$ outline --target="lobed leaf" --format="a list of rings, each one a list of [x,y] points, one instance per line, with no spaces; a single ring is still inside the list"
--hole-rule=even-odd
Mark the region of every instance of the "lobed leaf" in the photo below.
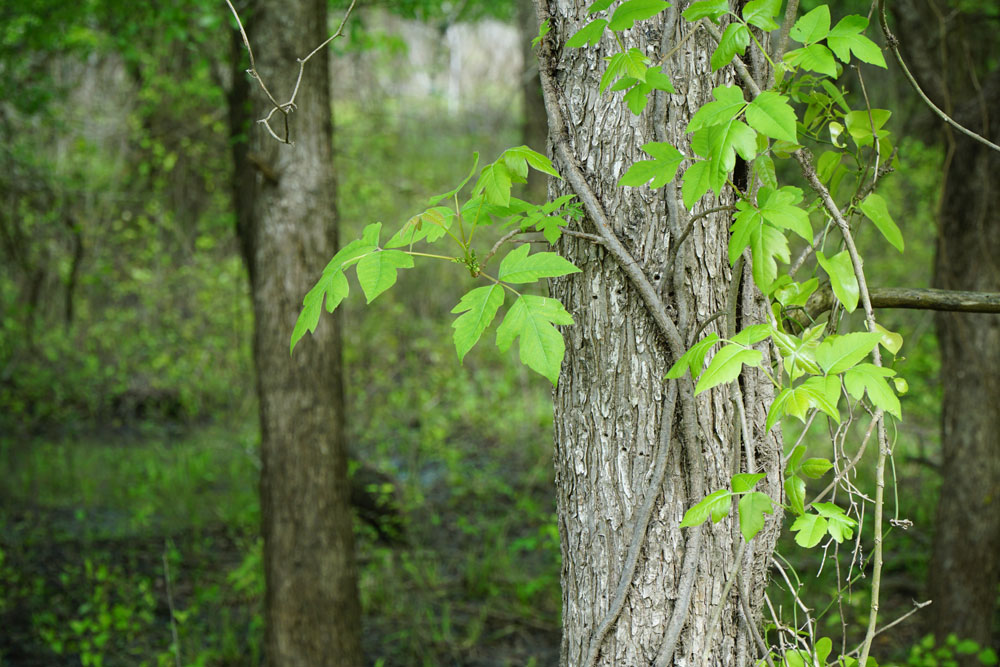
[[[746,108],[746,119],[748,124],[757,131],[771,138],[788,141],[793,143],[797,143],[796,124],[796,115],[789,102],[789,98],[774,91],[764,91],[753,100]]]
[[[838,23],[827,35],[827,44],[842,62],[849,63],[851,54],[866,63],[886,68],[887,66],[883,55],[879,47],[871,40],[862,34],[868,25],[868,18],[856,15],[848,15],[841,19]]]
[[[697,383],[695,394],[699,394],[718,385],[732,381],[738,377],[744,364],[755,366],[759,366],[762,359],[761,351],[747,348],[736,344],[724,346],[717,352]]]
[[[717,24],[722,16],[729,12],[729,7],[728,0],[700,0],[693,3],[682,13],[682,17],[690,22],[695,22],[702,18],[708,18]]]
[[[812,44],[827,37],[830,31],[830,24],[831,20],[829,6],[824,4],[817,7],[799,18],[792,27],[789,34],[792,39],[803,44]]]
[[[496,342],[501,351],[505,352],[515,340],[519,340],[519,356],[522,363],[549,379],[554,386],[557,382],[565,348],[563,337],[553,324],[569,325],[574,323],[572,317],[558,300],[532,295],[520,295],[507,313],[497,332]]]
[[[741,23],[729,23],[724,31],[717,47],[711,56],[710,63],[713,72],[731,63],[735,56],[744,54],[751,41],[749,29]]]
[[[556,277],[581,271],[573,264],[556,253],[548,252],[540,252],[529,256],[530,245],[524,244],[511,251],[505,256],[500,265],[498,275],[499,280],[511,283],[527,283],[534,282],[542,278]]]
[[[679,527],[692,527],[701,525],[710,517],[716,523],[730,513],[732,494],[728,489],[721,489],[709,494],[702,500],[690,508],[685,514]]]
[[[594,19],[578,31],[567,40],[566,46],[570,48],[578,48],[586,46],[596,46],[599,42],[609,21],[603,19]]]
[[[828,524],[827,520],[817,514],[808,513],[799,516],[791,526],[791,530],[796,533],[795,539],[796,543],[805,548],[811,548],[817,545],[827,533]]]
[[[621,31],[631,29],[637,21],[650,18],[670,7],[670,3],[660,0],[627,0],[615,10],[609,24],[610,30]]]
[[[414,264],[413,257],[405,252],[397,250],[383,250],[364,256],[357,264],[357,274],[359,283],[366,296],[367,302],[370,303],[382,293],[393,285],[397,279],[397,270],[401,268],[412,268]]]
[[[686,370],[690,370],[693,378],[697,379],[701,372],[703,367],[704,359],[708,351],[719,339],[718,335],[712,332],[702,340],[695,344],[676,361],[665,376],[666,379],[676,379],[682,377]]]
[[[753,492],[745,495],[741,498],[738,504],[740,527],[741,533],[746,541],[750,541],[765,525],[764,514],[773,514],[773,502],[769,496],[760,492]]]
[[[781,8],[782,0],[752,0],[745,5],[742,11],[742,16],[747,23],[766,31],[771,31],[776,29],[780,26],[773,20],[779,13]]]
[[[831,374],[842,373],[855,365],[868,356],[881,339],[882,333],[857,332],[844,335],[830,335],[816,348],[815,358],[826,373]]]
[[[463,313],[451,324],[454,329],[453,338],[460,362],[468,352],[478,341],[485,330],[492,322],[503,303],[505,290],[499,283],[473,289],[462,296],[458,304],[452,309],[451,313]]]

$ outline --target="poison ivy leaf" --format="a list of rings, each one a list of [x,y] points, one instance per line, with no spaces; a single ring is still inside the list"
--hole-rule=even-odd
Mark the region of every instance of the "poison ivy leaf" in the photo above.
[[[739,345],[727,345],[720,349],[712,359],[708,367],[702,375],[697,384],[695,394],[699,394],[715,386],[732,381],[740,374],[743,365],[759,366],[763,355],[759,350],[749,349]]]
[[[799,283],[792,281],[786,283],[779,289],[775,289],[773,293],[775,297],[784,308],[792,308],[796,307],[801,308],[805,306],[809,298],[815,291],[818,287],[819,281],[815,277],[803,283]]]
[[[822,458],[809,458],[802,463],[802,473],[808,477],[815,479],[821,478],[825,473],[831,469],[833,465],[829,460]]]
[[[611,30],[620,31],[631,29],[636,21],[648,19],[669,7],[669,3],[662,0],[629,0],[618,7],[613,14],[609,26]]]
[[[412,268],[414,264],[412,256],[402,251],[396,250],[384,250],[378,252],[374,252],[362,258],[357,264],[357,274],[359,283],[366,296],[367,302],[370,303],[383,292],[395,284],[397,277],[397,270],[401,268]]]
[[[817,545],[827,533],[828,524],[827,520],[817,514],[808,513],[799,516],[791,526],[791,530],[796,533],[795,539],[796,543],[805,548],[811,548]]]
[[[538,45],[551,29],[550,21],[547,19],[540,24],[538,35],[533,39],[531,44],[532,48],[538,47]]]
[[[739,500],[738,507],[741,533],[746,541],[750,541],[765,525],[764,514],[773,514],[773,503],[770,497],[760,492],[753,492],[745,495]]]
[[[748,326],[736,334],[731,338],[732,342],[742,345],[753,345],[767,338],[771,335],[771,326],[767,324],[758,324]]]
[[[845,538],[850,539],[853,534],[853,530],[857,525],[857,520],[847,516],[842,508],[832,503],[816,503],[812,506],[818,513],[827,519],[828,525],[828,531],[836,542],[842,543]]]
[[[798,389],[810,396],[810,407],[815,407],[829,416],[838,423],[841,421],[837,405],[840,394],[840,387],[839,380],[835,377],[817,377],[809,377]]]
[[[729,11],[728,0],[700,0],[691,4],[682,14],[683,18],[690,22],[694,22],[702,18],[709,18],[714,22],[718,23],[719,19]]]
[[[756,149],[756,133],[743,122],[736,120],[732,120],[727,123],[719,124],[697,130],[692,138],[692,148],[697,154],[709,158],[709,173],[710,185],[718,195],[725,183],[728,175],[735,166],[737,153],[747,161],[753,160]]]
[[[844,373],[844,385],[849,394],[854,398],[860,400],[866,391],[872,404],[893,415],[897,420],[901,420],[901,409],[898,397],[893,392],[885,378],[896,375],[894,370],[868,364],[860,364]]]
[[[529,165],[534,169],[560,179],[561,177],[554,167],[551,161],[547,156],[536,151],[525,145],[508,149],[500,156],[509,167],[516,166],[517,170],[526,174],[525,164]]]
[[[411,245],[425,238],[429,244],[443,237],[455,216],[454,211],[446,207],[437,206],[411,217],[397,233],[385,243],[385,248],[396,248]]]
[[[806,485],[804,480],[797,476],[791,476],[786,478],[784,485],[785,495],[790,507],[795,514],[799,515],[803,515],[805,511],[804,506]]]
[[[701,373],[703,368],[704,359],[708,351],[719,338],[714,332],[709,334],[702,340],[695,344],[678,359],[671,368],[666,375],[666,379],[676,379],[682,377],[686,370],[690,370],[693,378],[697,379]]]
[[[769,432],[785,413],[785,403],[791,393],[791,388],[784,388],[775,398],[768,410],[765,426],[765,432]]]
[[[570,48],[579,48],[586,45],[595,46],[598,44],[609,22],[604,19],[595,19],[579,30],[566,42],[566,46]]]
[[[787,459],[785,470],[786,475],[790,476],[798,472],[802,460],[805,454],[806,450],[805,446],[800,444],[795,446]]]
[[[305,296],[303,308],[298,317],[292,332],[290,343],[290,355],[294,350],[294,348],[298,341],[305,335],[306,331],[315,332],[322,310],[323,295],[325,291],[316,292],[318,285]]]
[[[819,665],[826,665],[828,656],[829,656],[832,650],[832,641],[827,637],[823,637],[816,641],[815,648]]]
[[[765,477],[765,474],[761,473],[749,474],[751,473],[740,473],[735,475],[731,479],[731,486],[734,494],[738,494],[745,493],[751,490],[759,481]]]
[[[901,335],[895,332],[890,331],[882,326],[876,323],[876,330],[882,334],[882,338],[880,340],[880,344],[893,355],[897,354],[901,348],[903,343],[903,339]]]
[[[749,24],[757,27],[765,31],[769,31],[777,29],[780,26],[774,21],[774,17],[778,15],[781,7],[782,0],[750,0],[742,10],[742,14],[745,21]]]
[[[760,213],[766,221],[780,228],[790,230],[808,242],[812,242],[812,230],[807,212],[796,205],[802,201],[802,190],[793,186],[785,186],[777,190],[762,187],[758,192],[757,196]]]
[[[484,167],[476,184],[473,189],[473,194],[484,193],[485,200],[490,203],[505,206],[509,205],[512,183],[510,169],[500,160]]]
[[[750,239],[750,245],[752,256],[752,272],[755,282],[763,292],[768,293],[771,286],[777,276],[777,265],[775,258],[779,259],[786,264],[791,260],[786,236],[779,230],[769,225],[761,225],[751,232]]]
[[[856,332],[843,335],[832,335],[826,338],[818,347],[815,352],[815,358],[825,372],[831,375],[841,373],[855,365],[868,356],[881,339],[882,333]]]
[[[746,26],[741,23],[730,23],[723,33],[718,46],[713,53],[710,60],[710,64],[713,72],[731,63],[735,55],[743,55],[751,40],[750,32]]]
[[[801,48],[788,51],[784,57],[784,61],[791,66],[828,75],[832,78],[837,78],[837,67],[832,54],[826,46],[819,44],[813,44]]]
[[[772,91],[764,91],[748,104],[746,111],[746,120],[751,127],[771,138],[789,141],[793,143],[797,142],[796,125],[796,116],[786,96]]]
[[[624,175],[619,179],[618,186],[627,186],[638,187],[650,182],[650,187],[654,189],[662,187],[674,179],[677,170],[684,157],[678,150],[668,143],[658,142],[650,142],[643,145],[643,150],[655,158],[651,160],[644,160],[634,163]]]
[[[847,15],[827,34],[827,43],[840,60],[845,63],[849,63],[852,52],[858,59],[866,63],[886,68],[886,62],[880,49],[874,42],[862,34],[868,25],[868,18],[856,15]]]
[[[826,79],[821,79],[820,83],[823,88],[844,112],[850,112],[851,110],[845,99],[843,91]]]
[[[690,508],[683,517],[680,527],[692,527],[702,525],[710,516],[716,524],[730,512],[732,493],[726,489],[720,489],[708,495],[701,501]]]
[[[519,346],[519,356],[522,363],[549,379],[554,386],[557,382],[565,348],[563,337],[553,324],[568,325],[573,323],[572,317],[557,300],[534,295],[521,295],[509,310],[497,330],[497,346],[504,353],[516,339],[520,339]]]
[[[848,312],[853,312],[857,307],[860,293],[858,284],[848,252],[845,250],[828,259],[820,250],[816,252],[817,260],[830,277],[831,285],[835,295]]]
[[[763,186],[770,187],[774,190],[778,188],[775,166],[773,161],[769,154],[759,154],[753,162],[753,166],[754,174]]]
[[[822,371],[815,360],[815,350],[818,345],[818,341],[805,336],[801,338],[779,331],[774,331],[772,335],[779,350],[783,357],[785,369],[791,379],[795,379],[805,372],[820,375]]]
[[[592,15],[598,12],[605,10],[613,4],[615,0],[597,0],[589,6],[588,11],[587,10],[588,15]]]
[[[898,251],[903,252],[904,248],[904,242],[901,232],[889,213],[885,200],[879,194],[872,192],[858,205],[862,212],[872,221],[889,243],[893,245]]]
[[[704,104],[691,118],[686,128],[686,132],[692,133],[705,127],[731,122],[747,105],[742,90],[736,86],[721,85],[713,89],[712,93],[715,101]]]
[[[428,201],[428,206],[432,207],[435,206],[442,201],[453,197],[470,181],[478,166],[479,156],[479,152],[474,152],[474,163],[468,175],[461,181],[457,187],[447,192],[431,197]]]
[[[476,288],[463,295],[458,304],[452,309],[451,313],[463,313],[452,324],[454,331],[453,338],[460,362],[472,347],[476,344],[487,327],[491,324],[498,310],[503,303],[505,290],[499,283],[487,286]]]
[[[499,280],[511,283],[527,283],[534,282],[542,278],[556,277],[581,271],[573,264],[556,253],[550,252],[541,252],[529,255],[530,245],[525,244],[514,249],[505,256],[500,265],[498,275]]]
[[[366,236],[370,237],[355,240],[349,243],[337,252],[324,269],[323,274],[333,273],[341,270],[358,258],[374,251],[377,249],[378,230],[381,226],[381,222],[366,226]],[[371,234],[367,233],[370,228],[375,228],[374,242],[371,241]]]
[[[698,161],[691,165],[685,172],[683,177],[682,192],[682,197],[685,207],[689,210],[707,193],[711,186],[711,164],[707,161]]]
[[[608,58],[608,66],[600,81],[599,89],[602,94],[612,82],[616,81],[619,77],[626,76],[633,78],[639,81],[645,81],[649,59],[637,48],[634,47],[623,53],[617,53]]]
[[[883,140],[890,132],[881,130],[891,116],[891,111],[882,109],[870,109],[870,116],[867,110],[852,111],[845,115],[845,124],[848,132],[858,147],[873,145],[873,136]]]
[[[803,44],[812,44],[825,38],[829,34],[831,21],[829,7],[823,4],[799,18],[793,26],[789,34],[792,39]]]

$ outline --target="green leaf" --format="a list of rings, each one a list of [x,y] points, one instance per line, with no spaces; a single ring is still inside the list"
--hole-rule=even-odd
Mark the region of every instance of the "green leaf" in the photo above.
[[[819,479],[834,466],[829,460],[822,458],[809,458],[802,463],[802,473],[812,479]]]
[[[690,133],[706,127],[731,122],[747,105],[742,91],[738,86],[722,85],[713,89],[712,93],[715,101],[704,104],[691,118],[686,128],[686,132]]]
[[[753,345],[769,337],[772,330],[770,325],[766,324],[757,324],[748,326],[733,336],[731,342],[743,345]]]
[[[805,372],[812,374],[821,374],[822,371],[815,360],[815,350],[819,343],[817,340],[806,337],[801,338],[779,331],[774,331],[772,335],[779,350],[782,354],[786,373],[793,380]],[[822,330],[821,324],[818,329]]]
[[[852,111],[846,114],[844,118],[847,131],[858,147],[862,147],[872,145],[874,138],[884,139],[890,133],[882,129],[891,116],[891,111],[882,109],[871,109],[870,113],[864,110]]]
[[[549,379],[554,386],[557,382],[565,349],[563,337],[553,324],[568,325],[573,323],[572,317],[558,300],[534,295],[520,295],[507,313],[497,332],[497,345],[502,352],[506,351],[515,340],[519,339],[519,356],[522,363]]]
[[[757,27],[765,31],[776,30],[779,26],[773,19],[780,11],[782,0],[750,0],[742,10],[742,14],[745,21],[749,24]]]
[[[848,312],[852,312],[857,308],[860,292],[858,284],[850,257],[846,250],[828,259],[821,251],[816,251],[817,260],[830,277],[831,285],[835,295]]]
[[[826,665],[828,656],[829,656],[832,650],[832,641],[827,637],[823,637],[816,641],[815,648],[817,656],[817,659],[820,665]]]
[[[893,370],[869,364],[860,364],[844,373],[844,385],[849,395],[858,400],[867,392],[869,399],[876,407],[880,408],[893,415],[897,420],[901,420],[901,407],[898,398],[889,386],[885,378],[897,374]]]
[[[773,161],[769,154],[761,154],[753,161],[753,169],[755,175],[762,185],[774,189],[778,188],[775,166]]]
[[[636,21],[648,19],[654,16],[669,7],[669,3],[662,0],[628,0],[618,7],[613,14],[609,26],[611,30],[620,31],[631,29]]]
[[[777,229],[769,225],[761,225],[751,232],[750,239],[750,245],[752,256],[752,272],[755,282],[763,292],[768,293],[777,276],[777,265],[775,258],[779,259],[786,264],[790,261],[790,253],[785,235]]]
[[[454,216],[454,211],[446,207],[438,206],[427,210],[410,218],[398,232],[384,244],[387,249],[409,246],[425,238],[430,244],[443,237],[449,227]]]
[[[530,245],[526,244],[518,247],[508,253],[501,262],[498,275],[499,280],[511,283],[527,283],[534,282],[542,278],[556,277],[581,271],[573,264],[556,253],[550,252],[540,252],[529,256]]]
[[[682,377],[685,371],[690,369],[693,378],[697,379],[701,372],[703,367],[704,359],[708,351],[719,339],[718,335],[713,332],[709,334],[702,340],[695,344],[676,361],[666,375],[665,379],[676,379]]]
[[[818,279],[812,278],[804,283],[790,282],[784,284],[781,288],[774,291],[774,295],[784,308],[804,307],[808,301],[809,297],[815,292],[818,287],[819,283]]]
[[[805,446],[800,444],[795,446],[791,453],[789,454],[785,470],[785,474],[790,476],[796,473],[800,468],[801,463],[806,451]]]
[[[844,539],[850,539],[853,534],[853,530],[857,525],[857,521],[850,517],[846,516],[843,509],[832,503],[816,503],[812,506],[819,514],[826,518],[828,524],[827,529],[830,535],[837,543],[842,543]]]
[[[455,330],[453,336],[460,363],[480,338],[485,329],[490,325],[504,301],[504,294],[505,290],[499,283],[473,289],[462,296],[459,303],[452,309],[452,313],[463,313],[453,322],[452,326]]]
[[[606,10],[616,0],[597,0],[589,6],[587,13],[590,15]]]
[[[718,522],[730,512],[732,493],[726,489],[720,489],[710,494],[689,509],[683,517],[680,527],[692,527],[702,525],[710,516],[714,522]]]
[[[765,477],[765,474],[761,473],[749,474],[751,473],[738,473],[731,478],[731,486],[734,494],[741,494],[750,491],[759,481]]]
[[[791,38],[802,44],[812,44],[826,37],[829,33],[831,20],[829,7],[825,4],[819,6],[798,19],[789,33]]]
[[[699,394],[715,386],[732,381],[739,376],[743,365],[759,366],[763,355],[759,350],[749,349],[739,345],[727,345],[720,349],[712,359],[708,367],[702,375],[697,384],[695,394]]]
[[[805,481],[801,478],[797,476],[786,477],[784,484],[785,495],[790,507],[795,514],[802,515],[806,512],[804,508],[806,486]]]
[[[713,53],[710,60],[711,67],[713,72],[731,63],[735,55],[743,55],[751,40],[750,32],[746,26],[741,23],[730,23],[724,31],[718,46]]]
[[[566,42],[566,46],[570,48],[579,48],[587,45],[596,46],[599,42],[609,21],[602,19],[595,19],[579,30]]]
[[[475,173],[478,166],[479,156],[479,152],[473,152],[474,163],[468,175],[461,181],[457,187],[447,192],[431,197],[428,201],[428,206],[433,207],[443,200],[451,199],[453,197],[466,185]]]
[[[368,225],[365,230],[367,238],[358,239],[349,243],[337,252],[324,269],[323,273],[324,275],[340,271],[344,268],[358,258],[377,250],[377,238],[381,223],[376,223],[373,225]],[[375,242],[370,242],[371,234],[366,232],[373,227],[375,230]]]
[[[484,167],[476,184],[473,189],[473,194],[484,193],[486,201],[490,203],[505,206],[509,204],[512,184],[510,169],[500,160]]]
[[[322,310],[322,294],[314,298],[310,298],[312,291],[307,295],[304,306],[297,319],[291,336],[290,347],[290,355],[294,350],[294,348],[299,340],[303,337],[306,331],[315,332]]]
[[[856,15],[847,15],[827,34],[827,44],[842,62],[849,63],[852,52],[858,59],[866,63],[886,68],[886,62],[880,49],[873,41],[861,34],[868,27],[868,18]]]
[[[718,23],[719,19],[729,11],[728,0],[700,0],[691,4],[682,14],[683,18],[690,22],[694,22],[702,18],[710,18],[713,22]]]
[[[785,413],[784,406],[791,392],[791,388],[784,388],[775,398],[768,410],[765,426],[765,432],[769,432]]]
[[[838,374],[854,366],[870,354],[882,337],[882,333],[857,332],[844,335],[831,335],[820,344],[815,352],[815,358],[826,373],[831,374]]]
[[[711,186],[711,164],[707,161],[697,161],[686,170],[683,177],[682,192],[682,197],[685,207],[689,210],[693,209],[694,205],[707,193]]]
[[[771,138],[788,141],[793,143],[797,143],[796,122],[796,115],[790,104],[787,96],[771,91],[764,91],[759,95],[746,107],[746,122],[754,129]]]
[[[644,160],[634,163],[618,181],[618,187],[626,186],[639,187],[650,182],[650,187],[654,189],[662,187],[674,179],[678,168],[684,157],[678,150],[668,143],[658,142],[651,142],[643,145],[643,150],[655,158],[651,160]]]
[[[552,162],[547,156],[536,151],[525,145],[508,149],[500,156],[508,166],[513,164],[518,166],[519,171],[524,171],[523,163],[526,163],[536,170],[560,179],[561,177],[554,167]]]
[[[765,525],[764,514],[773,514],[773,503],[770,497],[760,492],[753,492],[745,495],[739,500],[738,507],[741,533],[746,541],[750,541]]]
[[[903,252],[904,248],[904,242],[901,232],[889,213],[885,200],[879,194],[872,192],[858,205],[862,212],[872,221],[889,243],[893,245],[898,251]]]
[[[608,66],[600,81],[599,89],[602,94],[610,84],[622,76],[628,76],[640,81],[645,81],[648,59],[639,49],[634,47],[623,53],[617,53],[608,58]]]
[[[890,331],[881,325],[876,323],[876,330],[882,334],[882,338],[880,340],[880,344],[893,355],[897,355],[903,344],[903,339],[901,335],[895,332]]]
[[[401,268],[412,268],[414,264],[412,256],[402,251],[396,250],[384,250],[378,252],[374,252],[362,258],[357,264],[357,274],[359,283],[366,296],[367,302],[370,303],[383,292],[395,284],[397,277],[397,270]]]
[[[791,66],[828,75],[832,78],[837,78],[837,67],[832,54],[826,46],[819,44],[812,44],[805,47],[788,51],[783,60]]]
[[[533,48],[537,47],[544,37],[550,32],[551,28],[550,24],[549,19],[545,19],[540,25],[538,35],[533,39],[531,44]]]
[[[827,533],[828,523],[826,519],[816,514],[810,513],[799,516],[791,526],[792,531],[797,533],[795,537],[796,543],[805,548],[811,548],[817,545]]]
[[[812,242],[812,230],[809,220],[808,213],[797,205],[802,199],[802,190],[793,186],[785,186],[777,190],[763,187],[757,192],[758,204],[761,216],[768,222],[780,228],[790,230],[808,242]]]
[[[699,129],[692,138],[692,148],[697,154],[709,158],[709,172],[710,184],[717,194],[725,184],[727,176],[735,166],[737,153],[748,161],[754,159],[756,148],[756,133],[743,122],[734,119],[729,122]]]
[[[840,395],[840,383],[838,378],[834,376],[828,377],[817,377],[810,378],[797,388],[808,395],[810,399],[810,406],[817,408],[839,423],[840,419],[839,411],[837,407]]]

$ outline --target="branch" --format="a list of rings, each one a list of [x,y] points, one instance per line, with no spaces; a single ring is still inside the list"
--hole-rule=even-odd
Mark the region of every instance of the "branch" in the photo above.
[[[872,288],[870,292],[872,308],[892,308],[975,313],[1000,313],[1000,293],[959,291],[928,288]],[[825,284],[811,296],[806,304],[801,322],[796,316],[792,318],[804,325],[832,307],[835,298],[829,284]]]

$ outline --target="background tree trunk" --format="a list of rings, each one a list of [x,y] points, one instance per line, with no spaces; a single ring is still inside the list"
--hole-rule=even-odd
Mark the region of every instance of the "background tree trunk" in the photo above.
[[[259,125],[246,123],[248,113],[260,118],[270,106],[254,82],[247,82],[245,48],[240,50],[231,102],[236,137],[249,141],[236,144],[236,202],[239,231],[251,280],[255,322],[254,347],[261,421],[261,506],[266,586],[266,652],[271,666],[361,666],[360,621],[343,422],[339,317],[325,317],[313,336],[305,337],[289,357],[289,339],[304,296],[336,249],[336,218],[331,148],[332,131],[327,52],[317,53],[307,64],[291,121],[293,146],[275,142]],[[304,56],[327,36],[326,0],[256,0],[246,11],[248,33],[262,78],[281,102],[288,98],[298,70],[296,58]]]
[[[780,499],[780,440],[777,433],[763,433],[764,416],[773,396],[765,378],[757,372],[744,374],[740,387],[753,443],[741,452],[736,410],[730,385],[679,402],[664,416],[666,385],[663,378],[674,358],[639,296],[609,253],[587,242],[565,236],[561,250],[583,272],[554,282],[551,290],[572,312],[576,325],[566,328],[567,353],[555,398],[557,500],[563,555],[563,665],[584,665],[588,648],[613,599],[633,535],[636,513],[650,484],[658,451],[668,446],[668,469],[623,610],[601,645],[599,665],[652,665],[662,649],[667,628],[677,611],[691,530],[677,528],[686,509],[710,491],[728,487],[733,472],[767,472],[758,489]],[[660,190],[616,187],[617,180],[634,161],[645,157],[639,147],[647,141],[668,141],[690,155],[684,129],[692,112],[711,99],[712,86],[736,82],[728,67],[713,75],[709,68],[712,39],[700,31],[668,63],[677,94],[652,101],[640,117],[633,116],[617,93],[597,93],[605,57],[618,50],[608,34],[597,48],[555,50],[557,61],[541,64],[555,74],[576,157],[621,240],[659,293],[688,345],[702,324],[726,307],[732,274],[727,258],[729,215],[711,215],[697,222],[680,249],[674,248],[690,219],[681,202],[679,182]],[[752,665],[759,654],[741,614],[736,586],[725,601],[721,593],[742,539],[732,518],[704,528],[690,608],[670,664],[699,664],[707,652],[713,665]],[[779,529],[775,515],[747,548],[741,582],[750,593],[751,624],[758,624],[769,559]],[[625,33],[626,46],[665,54],[690,28],[679,19],[684,4]],[[558,46],[587,22],[584,3],[549,0],[541,4],[552,16],[552,33]],[[764,321],[765,305],[747,273],[738,302],[736,328]],[[707,645],[710,619],[718,604],[725,604],[711,645]],[[705,329],[724,334],[725,316]],[[572,191],[561,180],[553,185],[555,196]],[[708,198],[696,206],[696,212],[719,205]],[[726,191],[720,203],[733,203],[733,193]],[[664,439],[660,429],[672,425],[671,437]]]

